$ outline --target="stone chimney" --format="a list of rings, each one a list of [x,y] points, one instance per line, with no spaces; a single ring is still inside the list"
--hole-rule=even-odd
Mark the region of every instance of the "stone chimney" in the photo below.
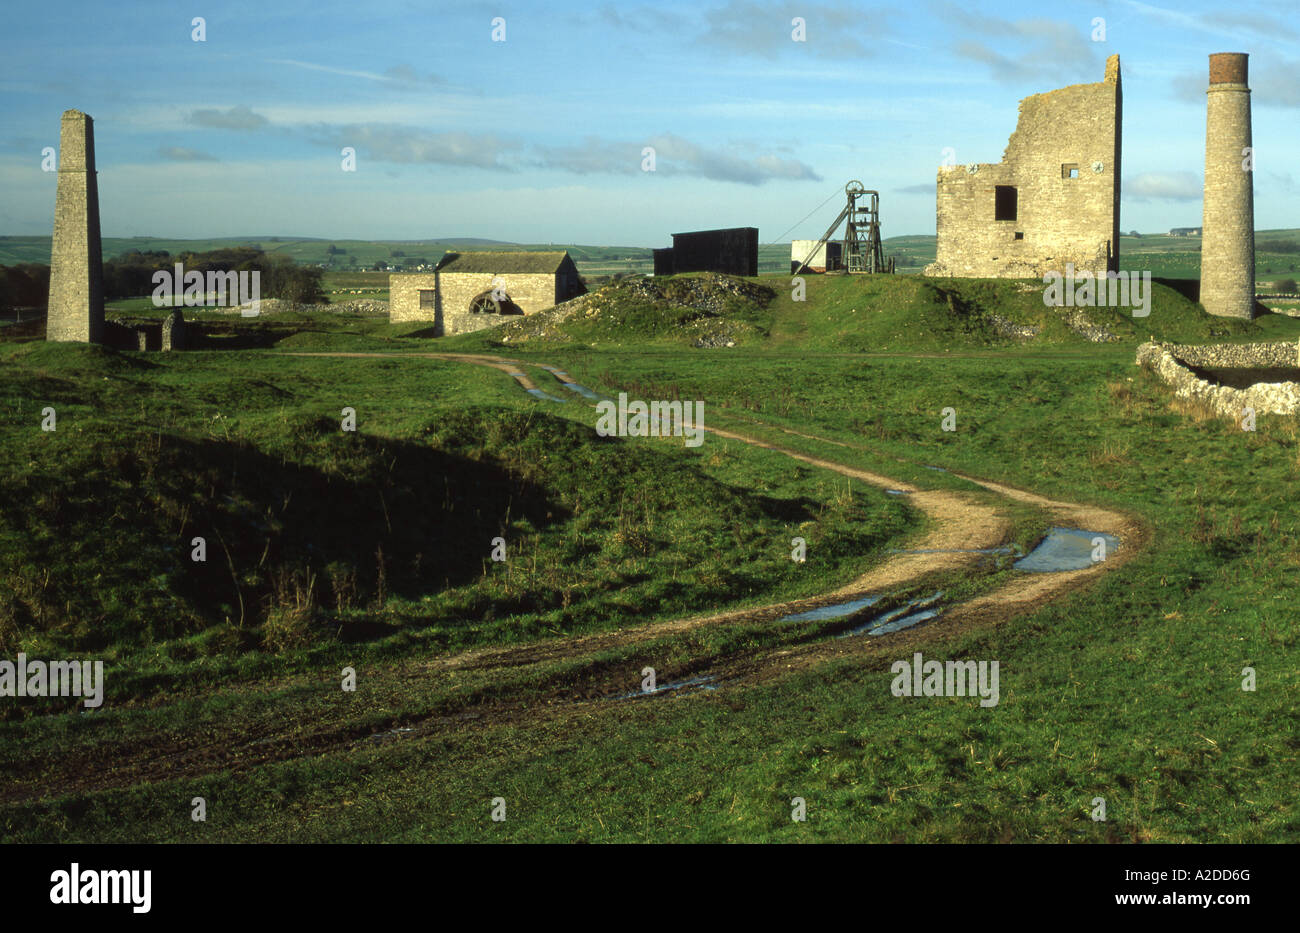
[[[1247,78],[1247,53],[1218,53],[1209,55],[1210,71],[1207,98],[1207,122],[1201,263],[1200,303],[1212,315],[1250,319],[1254,313],[1254,286],[1253,153],[1248,151],[1252,145],[1250,89]]]
[[[101,242],[92,117],[75,110],[67,110],[62,115],[57,189],[52,243],[51,272],[47,322],[47,341],[102,342],[104,334],[104,292]]]

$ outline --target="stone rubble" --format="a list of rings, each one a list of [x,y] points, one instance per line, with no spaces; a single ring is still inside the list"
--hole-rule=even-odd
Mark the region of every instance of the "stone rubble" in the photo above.
[[[559,326],[570,320],[606,319],[608,323],[618,325],[623,307],[629,302],[647,302],[659,305],[683,307],[698,312],[698,316],[681,324],[679,328],[696,348],[731,348],[752,329],[748,323],[726,317],[736,297],[759,305],[770,299],[769,289],[741,279],[715,273],[710,274],[659,281],[643,277],[625,279],[557,305],[550,309],[511,320],[501,327],[502,343],[522,343],[532,340],[563,339],[568,336]]]

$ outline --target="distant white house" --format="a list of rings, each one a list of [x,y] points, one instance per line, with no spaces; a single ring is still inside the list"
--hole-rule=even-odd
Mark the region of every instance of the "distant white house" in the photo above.
[[[793,240],[791,248],[791,272],[795,272],[805,260],[808,260],[807,271],[819,273],[841,269],[842,260],[842,243],[838,241],[829,241],[818,247],[818,240]],[[813,253],[811,260],[807,258]],[[816,246],[816,252],[812,253]]]

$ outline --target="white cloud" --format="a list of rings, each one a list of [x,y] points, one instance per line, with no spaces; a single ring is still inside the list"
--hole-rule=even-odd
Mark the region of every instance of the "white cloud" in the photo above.
[[[249,108],[241,105],[230,108],[224,111],[216,109],[201,109],[192,111],[188,118],[188,122],[202,127],[223,129],[242,130],[258,129],[268,123],[267,118],[254,112]]]
[[[442,79],[433,74],[422,76],[418,75],[411,66],[404,64],[394,66],[381,73],[352,69],[348,69],[290,59],[267,59],[267,63],[291,66],[302,69],[349,77],[354,77],[387,84],[408,85],[417,85],[425,83],[442,83]]]
[[[171,146],[159,147],[159,155],[163,158],[170,161],[188,162],[201,161],[211,162],[218,161],[215,157],[207,153],[187,147]]]
[[[1203,193],[1203,186],[1199,176],[1191,172],[1144,172],[1122,182],[1122,196],[1126,199],[1145,201],[1150,200],[1190,201],[1201,200]]]

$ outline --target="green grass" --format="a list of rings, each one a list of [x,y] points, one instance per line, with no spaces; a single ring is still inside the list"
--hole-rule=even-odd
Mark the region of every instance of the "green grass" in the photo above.
[[[822,590],[848,579],[915,522],[895,503],[772,453],[710,439],[695,453],[667,444],[594,441],[589,407],[532,402],[498,372],[426,360],[285,359],[269,352],[138,355],[64,347],[5,345],[0,352],[6,490],[4,554],[29,562],[11,578],[29,588],[39,560],[61,561],[59,577],[84,601],[115,592],[146,630],[41,629],[33,649],[88,645],[111,633],[111,702],[96,714],[0,722],[0,752],[7,770],[58,766],[61,756],[126,766],[133,750],[169,742],[223,742],[277,728],[307,749],[321,729],[348,728],[356,739],[324,754],[104,791],[78,791],[0,805],[0,835],[12,841],[573,841],[1017,841],[1294,842],[1300,839],[1293,784],[1300,744],[1298,440],[1296,419],[1263,417],[1253,434],[1177,406],[1161,382],[1133,365],[1133,346],[1142,339],[1296,339],[1297,323],[1273,316],[1248,324],[1211,319],[1171,290],[1160,290],[1150,318],[1103,317],[1123,341],[1096,345],[1055,330],[1026,345],[989,334],[987,313],[1048,324],[1038,296],[1002,282],[934,282],[896,278],[811,280],[806,304],[784,294],[727,310],[751,328],[738,348],[707,350],[682,345],[680,308],[622,308],[633,335],[599,323],[538,346],[509,346],[512,358],[558,364],[598,391],[705,400],[708,423],[746,428],[790,447],[934,488],[972,489],[927,463],[1138,515],[1150,532],[1145,551],[1089,588],[991,627],[931,628],[918,645],[927,658],[998,659],[1002,702],[988,710],[967,699],[898,699],[889,694],[891,654],[840,660],[774,680],[592,707],[568,717],[524,716],[420,733],[428,717],[468,715],[496,699],[527,698],[557,710],[596,680],[636,686],[647,663],[667,678],[831,633],[726,625],[532,665],[438,673],[427,662],[452,648],[526,640]],[[514,498],[507,538],[527,542],[520,561],[418,597],[393,589],[383,608],[357,607],[355,635],[273,652],[222,621],[175,633],[144,582],[159,564],[151,522],[190,499],[257,545],[262,512],[314,471],[330,479],[301,521],[346,538],[361,571],[382,518],[357,502],[420,489],[410,475],[469,477],[492,467],[535,490]],[[286,321],[280,346],[491,348],[491,333],[425,342],[385,323],[323,314],[301,335]],[[815,520],[817,560],[794,570],[785,548],[802,521]],[[334,420],[343,404],[357,406],[363,432],[344,438]],[[1017,512],[1016,540],[1033,540],[1046,517]],[[59,434],[36,430],[43,404],[59,408]],[[500,492],[465,493],[500,521]],[[342,665],[359,668],[358,693],[337,690]],[[209,822],[189,821],[190,797],[209,800]],[[394,497],[389,515],[416,516],[421,502]],[[793,796],[808,801],[808,823],[789,820]],[[365,736],[409,724],[418,731],[374,742]],[[507,798],[507,822],[489,820],[495,796]],[[841,447],[780,433],[780,426],[838,441]],[[573,617],[550,600],[574,586]],[[956,408],[958,431],[940,430],[941,409]],[[976,593],[991,580],[934,582]],[[97,530],[85,510],[121,511]],[[1107,822],[1088,818],[1096,796],[1107,800]],[[1257,670],[1258,690],[1241,690],[1242,668]],[[360,624],[373,616],[391,630],[375,638]],[[76,568],[87,562],[109,576],[96,584]]]
[[[1031,347],[1037,349],[1093,346],[1066,326],[1059,310],[1044,306],[1042,281],[937,279],[916,275],[877,276],[808,276],[804,300],[797,300],[791,285],[764,278],[749,280],[757,289],[754,299],[731,298],[721,311],[702,311],[669,297],[656,303],[638,296],[632,284],[613,285],[597,302],[595,315],[571,317],[547,337],[501,343],[502,331],[491,329],[439,340],[441,349],[474,350],[527,347],[556,348],[576,345],[612,349],[692,347],[698,332],[684,325],[706,322],[725,329],[739,347],[796,351],[963,353],[973,348],[1010,348],[1026,345],[1024,340],[999,333],[997,319],[1041,328]],[[1192,342],[1214,339],[1260,339],[1265,325],[1211,317],[1173,288],[1153,282],[1149,316],[1135,318],[1129,308],[1087,308],[1088,319],[1112,332],[1126,346],[1152,339]],[[658,281],[670,290],[698,276],[680,276]],[[1274,324],[1280,333],[1300,331],[1288,323]]]
[[[5,411],[0,549],[6,556],[0,634],[9,653],[103,652],[133,672],[117,681],[126,696],[148,681],[152,693],[194,677],[226,677],[231,670],[318,663],[341,645],[362,641],[379,654],[452,649],[609,628],[728,605],[813,594],[868,562],[916,521],[902,504],[866,487],[787,467],[779,456],[725,441],[701,453],[668,441],[599,439],[590,408],[547,406],[517,392],[497,374],[440,361],[287,358],[258,352],[149,355],[38,343],[5,350],[0,406]],[[802,566],[789,561],[789,540],[797,533],[816,543],[816,559]],[[496,536],[506,537],[511,559],[503,566],[487,559]],[[339,430],[343,406],[357,410],[358,432]],[[193,536],[207,539],[207,563],[190,560]],[[57,431],[38,429],[46,405],[57,410]]]

